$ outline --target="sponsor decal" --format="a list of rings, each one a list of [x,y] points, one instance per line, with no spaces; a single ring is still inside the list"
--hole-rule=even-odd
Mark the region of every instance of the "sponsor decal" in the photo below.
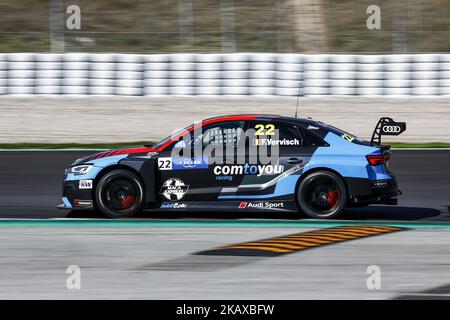
[[[187,206],[187,204],[185,203],[162,203],[160,207],[160,208],[165,209],[179,209],[186,208]]]
[[[189,187],[188,185],[185,185],[183,181],[177,178],[170,178],[163,183],[160,193],[167,199],[173,201],[178,201],[182,199],[187,192]]]
[[[346,140],[350,142],[351,142],[356,138],[354,137],[353,137],[348,134],[343,134],[341,137]]]
[[[79,180],[79,189],[92,189],[93,185],[93,181],[91,180]]]
[[[243,165],[223,165],[215,166],[213,170],[216,176],[235,175],[254,175],[258,176],[280,174],[284,172],[284,165],[255,165],[245,164]]]
[[[81,207],[91,207],[93,204],[92,200],[84,200],[74,199],[74,206]]]
[[[255,145],[260,146],[285,146],[300,145],[300,141],[297,139],[290,139],[292,140],[286,139],[279,140],[269,139],[255,139],[254,142]]]
[[[386,125],[382,127],[383,134],[384,133],[399,133],[403,130],[402,129],[400,126],[396,125]]]
[[[309,130],[319,130],[319,127],[313,126],[314,125],[310,125],[306,128]]]
[[[190,158],[184,157],[176,157],[172,158],[170,157],[164,157],[158,158],[158,170],[174,170],[197,169],[204,169],[208,168],[208,162],[203,157],[199,156],[199,157]]]
[[[231,181],[233,180],[233,176],[216,176],[216,180],[219,181]]]
[[[199,156],[201,157],[188,158],[184,157],[174,158],[172,160],[172,169],[176,170],[177,169],[204,169],[208,168],[208,164],[203,157]]]
[[[388,181],[386,180],[376,180],[371,182],[371,186],[374,188],[380,188],[387,187],[388,185]]]
[[[158,169],[161,170],[172,170],[172,158],[168,157],[160,157],[162,158],[158,158]]]
[[[380,129],[380,133],[384,135],[399,135],[406,130],[406,123],[404,122],[396,122],[389,118],[382,118],[380,121],[383,119],[386,121],[387,119],[387,123],[382,124]]]
[[[284,202],[274,202],[267,201],[263,202],[242,202],[239,204],[239,208],[242,209],[248,208],[267,209],[284,208]]]

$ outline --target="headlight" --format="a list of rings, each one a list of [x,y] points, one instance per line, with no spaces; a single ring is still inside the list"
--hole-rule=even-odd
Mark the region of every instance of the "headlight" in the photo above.
[[[72,173],[76,175],[84,175],[86,174],[92,169],[93,165],[80,165],[78,166],[71,167],[67,169],[66,168],[66,173]]]

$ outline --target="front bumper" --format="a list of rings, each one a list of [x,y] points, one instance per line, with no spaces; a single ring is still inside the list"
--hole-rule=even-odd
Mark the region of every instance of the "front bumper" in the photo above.
[[[91,180],[64,180],[63,184],[62,201],[63,203],[57,206],[58,209],[85,209],[89,210],[94,208],[93,195],[93,181]],[[86,181],[90,181],[90,187],[86,189]],[[83,183],[79,182],[83,181]]]
[[[63,203],[61,204],[56,206],[57,209],[73,209],[73,207],[69,200],[68,200],[66,196],[65,198],[63,195],[62,200]]]

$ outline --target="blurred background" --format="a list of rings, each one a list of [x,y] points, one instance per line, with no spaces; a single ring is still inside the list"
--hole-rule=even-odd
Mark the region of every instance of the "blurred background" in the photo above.
[[[450,142],[449,110],[450,82],[450,2],[446,0],[407,0],[403,1],[371,0],[215,0],[3,0],[0,4],[0,143],[99,142],[158,140],[180,127],[209,116],[249,112],[293,115],[297,96],[301,96],[300,115],[321,120],[350,131],[368,139],[380,116],[390,116],[408,123],[408,132],[392,140],[406,142]]]
[[[448,52],[450,48],[450,4],[448,0],[410,0],[400,1],[378,0],[245,0],[241,1],[233,0],[99,0],[95,1],[73,0],[3,0],[0,4],[0,52],[116,52],[139,53],[212,52],[311,52],[358,53],[393,52],[398,53],[411,52]],[[81,30],[69,30],[64,27],[67,15],[66,8],[71,5],[77,5],[81,10]],[[365,11],[371,4],[381,7],[381,30],[369,30],[365,24],[369,14]]]

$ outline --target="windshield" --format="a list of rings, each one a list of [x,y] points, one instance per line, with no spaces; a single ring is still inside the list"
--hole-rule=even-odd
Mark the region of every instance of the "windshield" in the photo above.
[[[173,139],[177,137],[184,132],[188,130],[193,126],[191,124],[190,126],[180,129],[176,131],[171,135],[167,137],[153,145],[147,147],[151,147],[157,149],[161,147]]]

